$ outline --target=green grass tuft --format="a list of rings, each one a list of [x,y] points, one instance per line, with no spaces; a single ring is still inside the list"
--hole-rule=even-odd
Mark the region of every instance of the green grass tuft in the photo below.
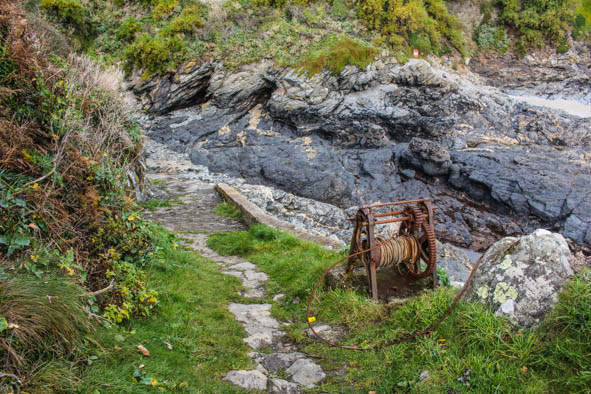
[[[327,47],[320,49],[309,54],[307,59],[303,60],[301,65],[301,69],[311,75],[317,74],[326,68],[335,76],[339,74],[348,65],[356,66],[360,69],[364,69],[374,58],[377,54],[377,49],[370,47],[346,37],[342,37],[337,41],[329,40]]]
[[[236,220],[242,220],[243,217],[242,212],[237,206],[231,203],[227,202],[223,202],[218,205],[214,212],[220,216],[225,217]]]

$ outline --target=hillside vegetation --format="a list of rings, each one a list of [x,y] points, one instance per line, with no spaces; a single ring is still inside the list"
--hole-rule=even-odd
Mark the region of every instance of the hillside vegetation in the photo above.
[[[569,36],[580,39],[586,36],[589,20],[589,5],[587,0],[561,0],[557,1],[531,0],[494,0],[481,3],[482,21],[471,38],[464,36],[462,27],[455,16],[449,13],[444,0],[228,0],[224,2],[203,3],[198,0],[100,0],[83,3],[78,0],[42,0],[39,7],[75,39],[80,49],[105,59],[122,60],[127,73],[142,71],[145,77],[175,69],[182,62],[188,60],[221,59],[230,68],[265,58],[273,59],[280,65],[304,68],[315,72],[318,66],[310,67],[322,54],[326,57],[333,43],[345,39],[373,51],[374,56],[384,50],[402,59],[409,57],[416,48],[423,55],[432,54],[436,55],[453,54],[468,56],[466,41],[474,39],[480,49],[504,52],[510,49],[522,55],[531,49],[551,45],[564,52],[569,49]],[[356,56],[360,52],[349,52],[341,56],[347,64],[365,65],[369,61],[362,50],[361,58]],[[40,3],[28,0],[28,10],[35,11]]]

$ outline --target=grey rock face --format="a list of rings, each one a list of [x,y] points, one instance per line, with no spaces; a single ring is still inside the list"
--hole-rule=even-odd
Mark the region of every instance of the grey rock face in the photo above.
[[[552,99],[558,99],[565,98],[579,101],[584,103],[591,104],[591,93],[588,88],[591,80],[589,49],[584,45],[576,44],[574,48],[563,54],[554,53],[541,55],[537,54],[531,54],[522,59],[515,57],[509,53],[499,58],[482,61],[475,59],[470,63],[471,70],[482,76],[491,85],[501,87],[509,91],[525,95],[534,95]]]
[[[477,84],[468,77],[461,77],[420,60],[412,60],[404,65],[375,62],[362,71],[348,66],[338,77],[322,72],[309,79],[292,71],[277,69],[268,63],[253,64],[234,72],[226,72],[218,65],[213,68],[206,84],[208,103],[156,117],[151,123],[147,134],[177,151],[189,153],[192,163],[205,166],[210,170],[245,179],[248,183],[266,185],[306,198],[346,208],[362,204],[428,196],[441,208],[436,214],[436,233],[440,239],[481,251],[501,236],[519,235],[543,226],[561,232],[579,244],[591,244],[591,121],[552,111],[541,111],[522,103],[518,104],[498,90]],[[338,232],[338,214],[318,212],[327,231]],[[274,209],[302,203],[274,193],[273,200],[286,200]],[[145,85],[142,97],[155,96]]]
[[[242,388],[252,390],[265,390],[267,387],[267,378],[264,374],[259,371],[255,370],[249,371],[241,370],[237,370],[228,372],[226,376],[223,380],[229,381],[231,383]]]
[[[467,299],[477,300],[486,304],[500,316],[506,316],[515,324],[528,327],[539,323],[543,317],[557,302],[559,292],[567,280],[573,273],[569,263],[571,256],[568,246],[562,235],[539,229],[529,235],[517,238],[507,237],[495,243],[485,254],[466,294]]]
[[[418,138],[413,138],[404,152],[401,158],[411,166],[422,171],[428,175],[446,175],[452,163],[449,152],[438,144],[431,141]]]
[[[299,359],[290,367],[286,371],[292,378],[294,382],[298,383],[305,387],[310,388],[314,388],[316,384],[320,382],[325,379],[326,375],[318,365],[309,359]]]
[[[207,101],[207,86],[215,68],[215,64],[208,62],[200,64],[196,62],[191,62],[183,66],[175,75],[166,75],[158,79],[145,81],[137,77],[135,83],[130,86],[134,93],[140,97],[143,108],[156,113],[164,113],[174,109],[182,108]]]

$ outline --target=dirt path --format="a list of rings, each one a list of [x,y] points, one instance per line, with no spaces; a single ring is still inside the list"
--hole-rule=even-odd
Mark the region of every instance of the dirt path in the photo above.
[[[214,210],[221,200],[214,189],[214,185],[200,181],[191,176],[191,172],[177,166],[175,170],[148,175],[155,184],[156,194],[162,197],[167,197],[176,202],[170,207],[163,207],[151,213],[143,214],[146,218],[159,222],[166,228],[177,233],[183,238],[186,245],[191,247],[203,256],[217,263],[223,272],[241,279],[243,288],[240,292],[241,296],[262,302],[271,298],[266,294],[265,285],[268,279],[266,274],[259,271],[257,266],[243,259],[236,257],[221,256],[206,246],[208,233],[246,230],[245,226],[238,221],[218,216]],[[301,388],[313,388],[326,377],[319,365],[289,345],[282,342],[284,334],[280,327],[285,325],[272,317],[270,311],[273,303],[245,303],[231,303],[227,308],[243,326],[247,335],[244,341],[254,351],[250,354],[256,367],[251,370],[239,370],[229,371],[224,379],[242,388],[282,393],[299,393]],[[273,302],[278,302],[283,295],[279,294],[272,298]],[[256,350],[265,350],[264,354]]]

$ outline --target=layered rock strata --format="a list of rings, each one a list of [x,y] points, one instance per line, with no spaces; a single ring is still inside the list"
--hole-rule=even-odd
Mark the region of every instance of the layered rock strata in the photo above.
[[[559,232],[579,244],[591,245],[591,120],[518,103],[495,88],[480,85],[476,77],[457,75],[422,60],[412,60],[403,65],[381,59],[362,70],[348,66],[338,77],[325,72],[309,78],[293,70],[280,69],[268,62],[249,65],[235,71],[227,71],[219,64],[210,63],[189,65],[180,72],[157,81],[139,82],[132,87],[147,110],[155,114],[144,126],[151,137],[176,151],[188,153],[193,163],[207,166],[210,170],[245,179],[249,183],[266,185],[307,198],[345,208],[361,204],[429,196],[439,208],[436,229],[439,239],[479,250],[484,249],[501,236],[523,234],[541,226]]]

